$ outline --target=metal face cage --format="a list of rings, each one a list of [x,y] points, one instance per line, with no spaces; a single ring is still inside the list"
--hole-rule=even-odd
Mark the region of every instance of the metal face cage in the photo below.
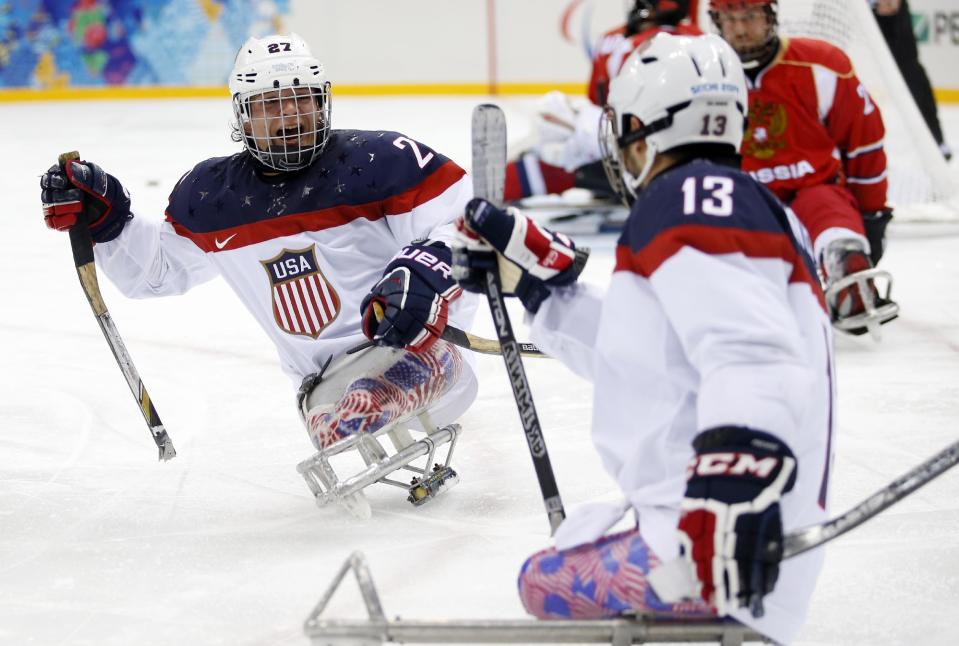
[[[295,85],[279,87],[273,90],[238,93],[233,98],[234,109],[237,119],[240,139],[252,155],[266,167],[279,171],[291,171],[304,168],[311,164],[323,149],[329,139],[332,102],[329,81],[321,85]]]
[[[632,191],[628,189],[623,178],[623,174],[625,167],[621,149],[619,145],[620,135],[619,129],[614,108],[608,105],[604,107],[600,118],[599,129],[599,147],[602,154],[602,160],[604,171],[611,187],[627,207],[631,206],[635,196]]]

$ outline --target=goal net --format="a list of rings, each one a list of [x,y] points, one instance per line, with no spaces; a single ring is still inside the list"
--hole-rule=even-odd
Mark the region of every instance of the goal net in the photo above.
[[[787,36],[801,36],[822,39],[840,47],[852,60],[856,73],[881,111],[886,130],[885,147],[887,157],[889,190],[888,199],[900,220],[925,221],[959,221],[959,166],[951,167],[943,158],[910,93],[886,44],[866,0],[781,0],[778,4],[780,33]],[[715,30],[708,14],[708,0],[699,0],[698,23],[703,30]]]

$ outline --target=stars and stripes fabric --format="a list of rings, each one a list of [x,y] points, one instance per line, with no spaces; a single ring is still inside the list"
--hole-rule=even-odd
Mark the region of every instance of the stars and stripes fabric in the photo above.
[[[646,577],[661,562],[644,541],[637,528],[602,538],[594,542],[563,551],[551,548],[535,553],[522,566],[518,580],[520,598],[528,613],[540,619],[594,619],[618,616],[626,611],[654,613],[658,616],[713,617],[714,610],[699,599],[672,604],[661,601],[650,586]]]
[[[361,372],[354,381],[348,384],[332,405],[324,404],[307,411],[306,418],[308,431],[316,449],[324,449],[341,439],[359,432],[374,433],[388,425],[417,414],[439,400],[458,381],[463,369],[463,359],[458,348],[441,339],[424,352],[414,352],[377,347],[367,351],[379,353],[388,352],[397,357],[380,372]]]
[[[277,256],[262,263],[270,277],[272,288],[273,312],[277,325],[288,333],[316,338],[337,316],[340,310],[340,297],[320,270],[314,246],[300,250],[284,250]]]

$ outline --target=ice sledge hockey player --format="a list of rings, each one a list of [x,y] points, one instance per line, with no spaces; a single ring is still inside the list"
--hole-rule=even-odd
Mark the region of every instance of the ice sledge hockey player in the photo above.
[[[654,35],[663,31],[683,35],[699,35],[700,29],[688,22],[689,0],[636,0],[627,13],[625,25],[609,31],[598,40],[593,55],[588,91],[589,100],[573,98],[559,91],[550,92],[540,99],[534,125],[538,138],[536,146],[508,164],[504,196],[508,202],[533,195],[560,193],[574,186],[591,190],[601,196],[612,195],[601,166],[597,127],[610,79],[617,73],[628,54]]]
[[[607,112],[611,140],[605,158],[619,187],[637,196],[618,244],[614,274],[605,292],[575,279],[574,242],[539,226],[514,209],[503,211],[478,198],[469,203],[454,258],[456,276],[465,289],[475,290],[489,261],[482,253],[483,240],[523,270],[515,292],[525,305],[534,342],[594,385],[592,438],[605,466],[626,497],[621,505],[594,505],[576,511],[558,528],[555,546],[530,556],[519,573],[519,592],[526,610],[537,617],[585,619],[614,616],[629,610],[677,616],[731,616],[780,642],[789,642],[802,626],[823,558],[818,550],[784,561],[766,546],[794,528],[825,521],[833,402],[832,329],[802,226],[772,193],[739,169],[737,155],[744,127],[746,91],[742,68],[734,51],[718,36],[683,37],[661,34],[631,56],[611,84]],[[667,604],[656,595],[646,579],[651,569],[682,554],[700,587],[695,600]],[[631,529],[608,533],[632,508],[638,521]]]
[[[130,197],[118,179],[89,160],[53,166],[40,179],[45,218],[49,227],[67,231],[78,221],[88,222],[95,244],[95,262],[127,297],[176,295],[221,275],[275,344],[283,371],[302,387],[298,401],[313,445],[321,450],[350,435],[376,430],[426,409],[437,426],[456,420],[474,400],[477,388],[471,356],[439,338],[448,320],[468,328],[477,304],[474,296],[463,297],[451,275],[451,240],[473,188],[463,169],[440,153],[395,131],[331,130],[331,86],[324,69],[302,38],[293,34],[249,39],[239,50],[228,82],[235,116],[233,139],[244,144],[242,153],[203,160],[179,180],[170,195],[165,222],[133,217]],[[358,354],[343,354],[368,338],[377,345]]]
[[[883,255],[885,230],[893,212],[886,203],[886,158],[883,147],[884,129],[881,112],[855,74],[849,58],[839,49],[821,40],[777,36],[777,0],[710,0],[710,16],[722,35],[737,51],[745,69],[749,91],[749,123],[742,146],[743,168],[790,206],[811,234],[818,267],[824,282],[831,315],[836,328],[854,334],[877,333],[880,325],[895,319],[899,306],[889,299],[890,275],[873,269]],[[880,295],[875,279],[881,277],[886,287]]]

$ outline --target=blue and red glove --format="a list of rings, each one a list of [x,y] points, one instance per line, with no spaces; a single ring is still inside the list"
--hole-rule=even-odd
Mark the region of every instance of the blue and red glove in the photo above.
[[[415,242],[405,247],[387,266],[382,277],[364,299],[361,306],[363,333],[374,343],[420,352],[429,348],[442,334],[447,324],[449,304],[462,293],[451,275],[451,249],[443,243],[438,242]]]
[[[681,554],[694,567],[703,600],[714,605],[720,615],[728,614],[737,607],[748,606],[757,617],[762,615],[762,598],[774,589],[782,556],[783,529],[779,502],[783,494],[791,490],[796,480],[796,459],[789,447],[772,435],[740,427],[721,427],[700,433],[692,443],[696,453],[687,470],[687,485],[678,526]]]
[[[468,203],[464,217],[458,224],[461,243],[454,252],[454,276],[464,290],[476,292],[485,292],[485,272],[500,270],[493,249],[518,268],[520,275],[514,286],[501,276],[504,292],[512,292],[520,299],[526,309],[535,313],[550,294],[550,288],[572,284],[583,270],[589,253],[587,249],[577,249],[573,241],[566,236],[541,227],[514,208],[500,209],[483,198],[475,198]]]
[[[49,228],[65,231],[71,229],[79,220],[89,225],[92,238],[96,242],[107,242],[117,237],[125,224],[132,216],[130,209],[130,196],[117,179],[103,171],[98,165],[83,161],[70,161],[63,166],[53,165],[41,178],[41,198],[46,223]]]

